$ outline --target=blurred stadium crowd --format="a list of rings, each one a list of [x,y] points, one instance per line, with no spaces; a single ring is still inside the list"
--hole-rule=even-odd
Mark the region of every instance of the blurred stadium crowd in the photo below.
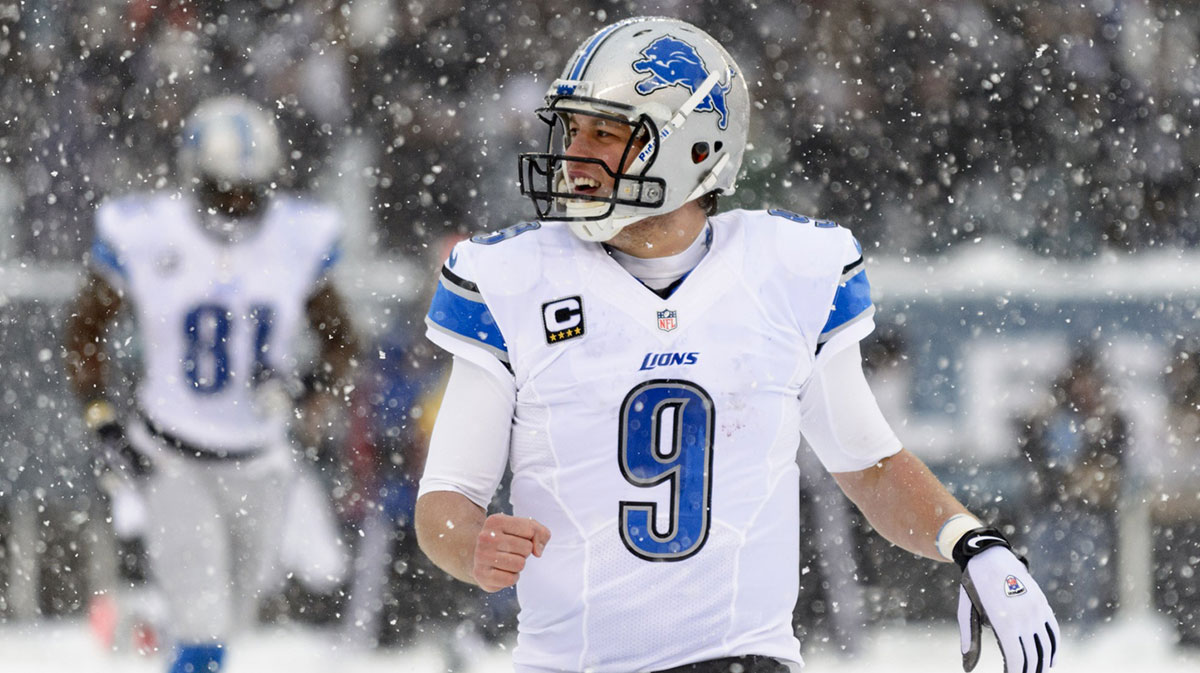
[[[633,14],[663,13],[706,28],[737,57],[748,77],[755,110],[744,178],[731,205],[775,205],[839,220],[866,245],[893,256],[954,254],[955,244],[983,239],[1053,259],[1200,245],[1200,4],[1183,0],[998,0],[616,1],[479,0],[0,0],[0,261],[46,265],[79,263],[91,242],[93,208],[107,196],[174,185],[173,162],[181,119],[203,98],[225,92],[248,94],[274,109],[290,147],[289,187],[323,194],[363,221],[369,250],[381,258],[432,261],[449,238],[499,228],[532,215],[516,191],[516,152],[538,149],[543,139],[533,111],[575,44],[607,22]],[[337,465],[320,450],[344,522],[362,526],[368,501],[397,523],[389,542],[392,597],[384,601],[376,636],[399,643],[413,636],[423,615],[447,614],[446,603],[409,608],[398,596],[429,594],[417,585],[436,581],[404,525],[442,373],[429,345],[401,318],[370,347],[379,356],[365,376]],[[35,370],[7,376],[6,404],[35,408],[52,430],[58,381],[42,381]],[[57,342],[53,312],[4,315],[0,333],[30,353]],[[450,598],[462,613],[498,613],[479,622],[503,630],[511,596],[488,605],[469,595]],[[44,600],[45,612],[73,612],[86,586],[68,583]],[[16,482],[17,453],[46,439],[7,443],[0,484]],[[67,542],[48,540],[51,565],[68,577],[73,552]],[[1105,597],[1078,609],[1111,615],[1115,579],[1108,578]],[[1052,437],[1031,432],[1025,451],[1053,452]],[[1194,584],[1176,589],[1171,606],[1200,601]],[[1190,401],[1200,385],[1186,356],[1191,378],[1179,384]],[[928,613],[938,617],[950,598],[930,595]],[[1180,518],[1189,538],[1200,536],[1191,511]],[[1200,628],[1190,606],[1185,617],[1194,639]],[[1089,598],[1064,590],[1064,605]],[[1194,431],[1195,413],[1182,410]]]
[[[740,205],[768,202],[841,220],[867,244],[910,253],[944,253],[959,241],[991,236],[1046,255],[1080,257],[1106,250],[1135,251],[1160,246],[1194,246],[1200,239],[1196,183],[1200,143],[1193,131],[1200,119],[1200,5],[1182,0],[1083,0],[1066,4],[1027,0],[768,2],[583,0],[566,5],[542,0],[493,0],[468,4],[447,0],[7,0],[0,3],[0,104],[8,218],[19,223],[5,250],[37,259],[79,259],[97,199],[170,181],[173,134],[197,100],[224,91],[246,93],[273,105],[291,137],[295,186],[313,187],[337,172],[332,152],[359,138],[371,156],[362,157],[376,248],[403,253],[430,233],[497,228],[530,212],[516,198],[513,151],[540,143],[531,111],[577,41],[607,21],[630,14],[661,12],[694,21],[731,47],[748,74],[758,115]]]

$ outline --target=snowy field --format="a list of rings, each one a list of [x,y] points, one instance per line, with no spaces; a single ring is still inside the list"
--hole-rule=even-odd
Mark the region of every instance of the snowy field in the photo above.
[[[441,650],[431,642],[409,650],[362,651],[345,647],[331,634],[318,631],[275,630],[249,635],[233,648],[224,673],[445,673]],[[162,673],[167,665],[161,657],[104,653],[81,622],[66,621],[24,627],[0,626],[0,670],[9,673]],[[1172,645],[1167,627],[1152,620],[1121,622],[1104,628],[1086,640],[1070,639],[1070,634],[1056,673],[1194,673],[1200,670],[1200,650],[1181,651]],[[957,653],[957,631],[945,624],[934,626],[878,627],[869,633],[859,654],[852,657],[817,651],[808,655],[807,673],[953,673],[961,670]],[[466,669],[454,673],[500,673],[510,671],[508,652],[499,649],[480,652]],[[1001,673],[1001,663],[994,641],[988,641],[976,672]]]

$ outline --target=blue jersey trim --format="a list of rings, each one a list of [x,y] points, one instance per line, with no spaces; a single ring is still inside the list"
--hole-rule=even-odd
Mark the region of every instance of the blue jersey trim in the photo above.
[[[342,250],[340,242],[333,245],[322,257],[317,271],[316,278],[319,279],[329,271],[334,266],[339,262],[342,256]]]
[[[107,242],[100,238],[96,238],[91,249],[92,262],[97,265],[114,271],[120,275],[123,279],[128,280],[128,274],[126,269],[116,252]]]
[[[840,327],[860,315],[871,307],[870,286],[865,271],[854,275],[839,286],[834,298],[833,307],[828,320],[821,333],[826,334]]]
[[[669,299],[682,285],[682,284],[686,279],[694,270],[694,268],[681,275],[681,277],[660,290],[656,290],[643,283],[647,288],[664,299]]]
[[[445,286],[446,281],[442,279],[439,284],[431,303],[428,315],[429,320],[451,333],[487,347],[489,351],[507,355],[507,348],[504,338],[486,304],[470,299],[452,291]]]

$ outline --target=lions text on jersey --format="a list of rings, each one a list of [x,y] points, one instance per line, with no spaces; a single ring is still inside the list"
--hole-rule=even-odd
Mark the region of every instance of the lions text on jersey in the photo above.
[[[861,339],[873,329],[873,311],[860,248],[846,229],[781,211],[733,211],[711,218],[713,238],[709,253],[666,300],[645,287],[595,244],[582,241],[560,223],[528,223],[499,234],[458,244],[445,266],[426,321],[430,340],[516,386],[516,406],[509,449],[514,514],[536,518],[554,533],[541,559],[526,566],[517,585],[522,609],[514,662],[519,671],[655,671],[694,661],[751,653],[799,662],[799,645],[790,626],[798,579],[798,480],[795,456],[801,437],[801,395],[820,360]],[[831,471],[862,470],[887,455],[841,455],[826,448],[820,457]]]
[[[320,279],[336,261],[340,225],[335,210],[295,198],[274,197],[263,215],[257,231],[238,243],[221,242],[201,229],[194,202],[164,194],[131,195],[101,206],[97,216],[97,233],[90,260],[92,267],[132,302],[142,344],[143,370],[137,399],[145,418],[164,431],[198,447],[232,453],[256,449],[282,440],[284,418],[263,418],[253,401],[252,378],[264,369],[289,365],[294,341],[304,324],[305,304]]]

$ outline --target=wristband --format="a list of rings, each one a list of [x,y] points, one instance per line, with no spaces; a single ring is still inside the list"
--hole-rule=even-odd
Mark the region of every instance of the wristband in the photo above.
[[[935,544],[938,551],[946,560],[954,561],[953,551],[957,542],[967,533],[972,530],[986,527],[983,523],[970,514],[956,514],[948,519],[942,526],[936,537]]]

